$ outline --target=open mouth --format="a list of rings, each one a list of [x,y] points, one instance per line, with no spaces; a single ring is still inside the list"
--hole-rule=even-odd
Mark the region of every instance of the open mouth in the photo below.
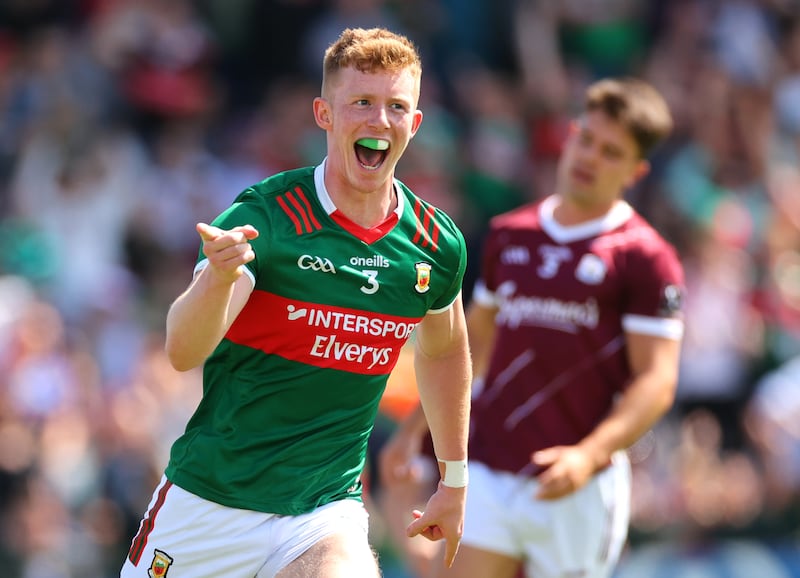
[[[368,170],[376,170],[382,165],[387,155],[389,147],[389,142],[383,139],[363,138],[357,141],[354,148],[358,160],[362,167]]]
[[[573,170],[571,174],[572,178],[577,181],[585,185],[589,185],[593,183],[595,178],[593,172],[578,167]]]

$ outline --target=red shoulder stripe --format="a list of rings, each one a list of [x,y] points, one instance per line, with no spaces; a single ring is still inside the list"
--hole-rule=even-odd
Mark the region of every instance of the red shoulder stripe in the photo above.
[[[322,227],[316,219],[313,212],[311,205],[305,195],[302,189],[299,186],[295,188],[295,191],[302,201],[305,206],[306,210],[311,221],[315,229],[320,230]]]
[[[301,224],[299,220],[292,210],[291,210],[282,197],[277,197],[276,199],[278,203],[283,210],[292,221],[295,227],[296,233],[297,235],[301,235],[303,233]]]
[[[423,248],[431,244],[431,248],[435,253],[438,249],[438,245],[439,227],[435,220],[433,207],[423,208],[421,201],[417,199],[414,209],[414,213],[417,218],[417,227],[413,242],[420,244]],[[429,231],[432,227],[432,235]]]
[[[300,216],[302,220],[305,227],[305,232],[308,233],[312,230],[310,221],[307,214],[305,210],[301,205],[296,198],[291,192],[287,192],[286,197],[297,212]]]
[[[438,239],[440,231],[440,228],[435,220],[433,220],[432,242],[435,252],[438,248]]]
[[[287,191],[276,199],[282,209],[287,214],[294,224],[297,235],[311,232],[322,228],[320,224],[314,216],[311,205],[299,185],[293,191]]]

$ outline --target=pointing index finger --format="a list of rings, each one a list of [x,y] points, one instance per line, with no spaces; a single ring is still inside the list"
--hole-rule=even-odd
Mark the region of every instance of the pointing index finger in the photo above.
[[[458,551],[460,543],[460,539],[457,537],[452,537],[447,539],[446,543],[445,552],[444,562],[448,568],[452,567],[454,561]]]
[[[217,228],[202,222],[196,224],[196,230],[204,242],[212,241],[219,236],[220,230]]]
[[[238,235],[231,238],[236,242],[245,242],[254,239],[259,236],[258,230],[250,224],[235,227],[229,230],[224,230],[212,225],[201,222],[196,224],[196,229],[201,238],[204,242],[208,242],[217,240],[224,235],[230,233],[239,233],[241,236],[241,241],[237,239]]]

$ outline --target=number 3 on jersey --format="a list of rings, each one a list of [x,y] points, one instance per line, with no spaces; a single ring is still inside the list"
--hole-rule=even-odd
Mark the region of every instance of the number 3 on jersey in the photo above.
[[[366,276],[367,280],[367,284],[360,287],[361,291],[366,294],[373,294],[379,290],[379,284],[376,279],[377,279],[378,271],[376,270],[362,270],[362,273]]]

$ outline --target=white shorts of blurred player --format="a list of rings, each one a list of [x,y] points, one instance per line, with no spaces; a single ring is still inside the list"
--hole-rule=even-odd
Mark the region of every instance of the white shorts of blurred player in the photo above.
[[[610,466],[598,474],[585,486],[575,493],[555,501],[535,500],[538,482],[530,477],[492,470],[478,462],[470,462],[469,469],[470,482],[467,497],[465,524],[462,545],[495,552],[523,560],[526,576],[545,578],[573,576],[584,578],[606,578],[612,575],[626,541],[630,516],[631,471],[625,452],[617,452]]]
[[[334,533],[344,532],[367,543],[368,515],[362,503],[348,499],[326,504],[309,513],[295,516],[284,516],[226,507],[199,497],[172,484],[163,478],[156,489],[120,574],[121,578],[195,578],[240,577],[271,578],[322,539]]]

